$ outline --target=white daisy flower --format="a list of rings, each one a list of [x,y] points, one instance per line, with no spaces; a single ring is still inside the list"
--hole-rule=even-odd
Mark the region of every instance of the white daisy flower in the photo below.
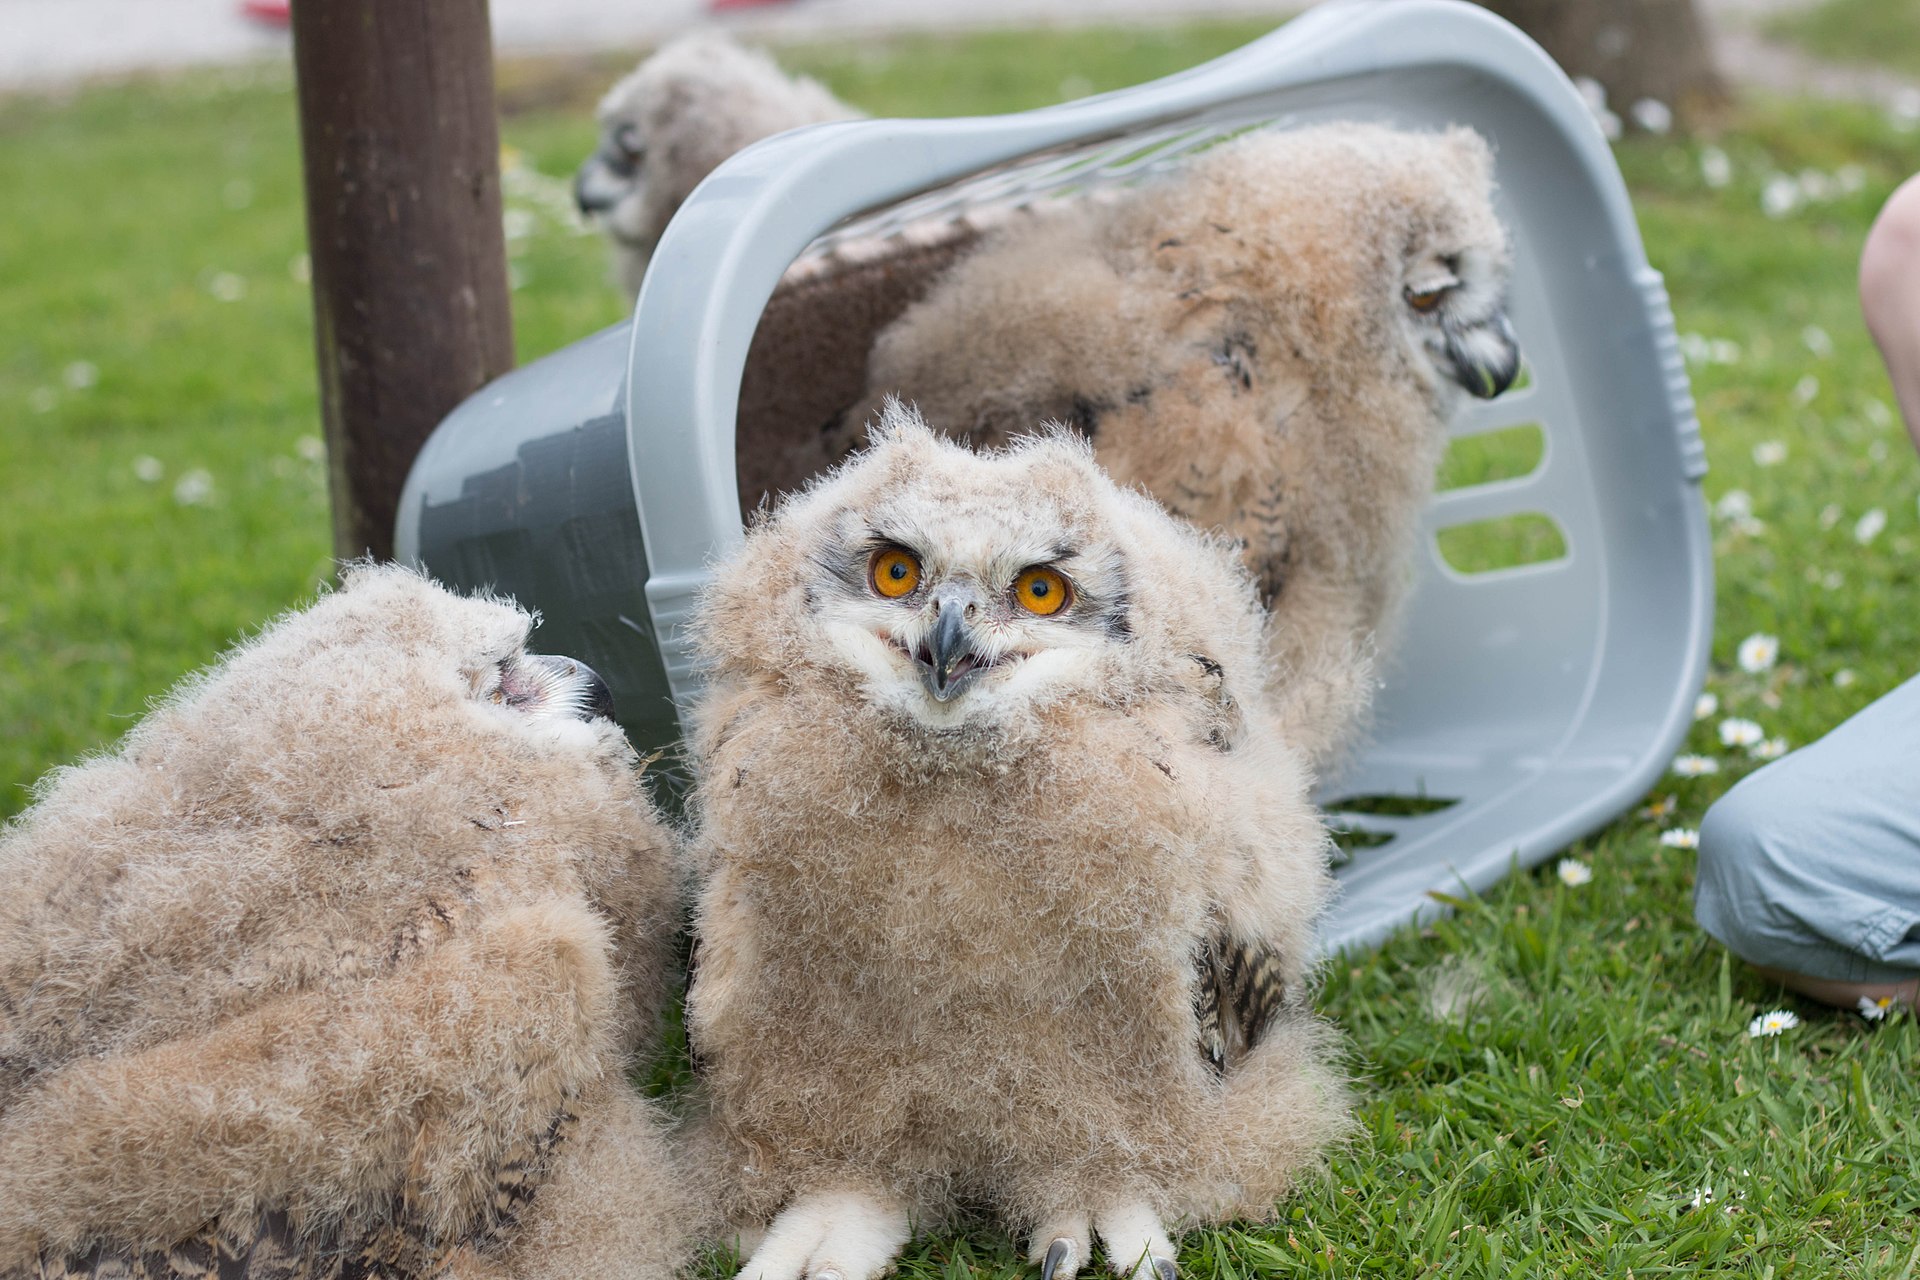
[[[1800,206],[1802,199],[1801,189],[1794,179],[1783,173],[1774,173],[1766,179],[1761,195],[1761,209],[1768,218],[1779,219],[1789,216]]]
[[[1777,637],[1764,633],[1755,633],[1744,639],[1737,648],[1737,661],[1742,670],[1750,674],[1758,674],[1773,668],[1778,657],[1779,645]]]
[[[1890,996],[1876,999],[1861,995],[1857,1004],[1857,1012],[1866,1020],[1876,1022],[1884,1020],[1894,1003],[1894,998]]]
[[[174,487],[173,495],[176,502],[184,506],[203,505],[209,502],[213,496],[214,484],[211,474],[203,468],[196,468],[183,474]]]
[[[1710,344],[1710,358],[1713,363],[1724,365],[1738,364],[1742,356],[1742,349],[1738,343],[1730,339],[1713,339]]]
[[[1822,170],[1806,167],[1796,177],[1796,181],[1804,198],[1809,202],[1824,202],[1833,199],[1837,190],[1837,184],[1833,177]]]
[[[208,292],[216,299],[225,302],[235,302],[245,298],[247,291],[247,283],[244,277],[232,272],[218,272],[211,276],[207,285]]]
[[[149,455],[141,455],[132,462],[132,469],[137,479],[145,483],[156,483],[164,477],[164,465],[160,460]]]
[[[1853,686],[1858,680],[1857,673],[1851,669],[1841,669],[1832,676],[1832,683],[1835,688],[1844,689]]]
[[[1748,1026],[1749,1038],[1758,1038],[1764,1036],[1777,1036],[1798,1026],[1800,1021],[1794,1012],[1783,1010],[1774,1010],[1754,1017]]]
[[[1057,88],[1060,101],[1070,101],[1091,95],[1096,87],[1090,79],[1082,75],[1074,74],[1063,78]]]
[[[1875,398],[1869,398],[1864,402],[1863,411],[1865,415],[1874,426],[1881,428],[1889,427],[1892,423],[1892,414],[1885,402]]]
[[[1787,459],[1788,449],[1784,441],[1770,440],[1757,443],[1752,450],[1752,458],[1756,465],[1766,467],[1778,465]]]
[[[1699,848],[1699,834],[1696,829],[1686,828],[1674,828],[1661,832],[1659,842],[1663,847],[1692,850]]]
[[[1802,376],[1796,384],[1792,394],[1797,404],[1804,405],[1811,403],[1818,395],[1820,388],[1820,383],[1817,377],[1811,374],[1807,374]]]
[[[79,391],[90,389],[98,382],[98,367],[89,361],[79,360],[68,364],[63,371],[63,380],[69,389]]]
[[[1636,125],[1650,134],[1665,135],[1671,131],[1674,121],[1673,111],[1664,103],[1654,98],[1644,98],[1635,102],[1630,109],[1630,114]]]
[[[1837,570],[1827,570],[1819,575],[1819,583],[1826,591],[1837,591],[1845,585],[1844,575]]]
[[[525,239],[533,235],[537,229],[537,216],[529,209],[509,207],[503,211],[503,235],[509,241],[516,241]]]
[[[321,437],[309,434],[300,437],[296,442],[296,453],[304,460],[318,463],[326,458],[326,446]]]
[[[1753,513],[1752,495],[1741,489],[1733,489],[1726,492],[1714,505],[1714,514],[1721,519],[1731,521],[1751,517]]]
[[[1568,857],[1560,859],[1556,867],[1556,874],[1562,883],[1570,887],[1577,887],[1589,883],[1593,878],[1593,872],[1589,865],[1577,859]]]
[[[1702,148],[1699,154],[1699,162],[1703,180],[1709,188],[1723,189],[1732,181],[1734,170],[1731,159],[1723,149],[1710,145]]]
[[[1716,714],[1719,708],[1719,700],[1716,694],[1709,692],[1702,692],[1696,699],[1693,715],[1696,721],[1707,719]]]
[[[1828,503],[1820,512],[1818,518],[1819,527],[1823,530],[1831,530],[1844,515],[1843,509],[1836,503]]]
[[[1690,1208],[1696,1210],[1712,1204],[1714,1200],[1714,1193],[1711,1185],[1707,1184],[1695,1190],[1690,1202]]]
[[[1909,131],[1920,125],[1920,89],[1908,87],[1902,89],[1895,94],[1888,110],[1890,123],[1897,129],[1904,132]]]
[[[1766,761],[1775,760],[1786,754],[1789,748],[1785,738],[1776,736],[1753,744],[1749,749],[1749,756],[1755,760]]]
[[[1764,739],[1764,732],[1760,725],[1751,720],[1735,717],[1731,717],[1722,721],[1719,727],[1719,737],[1722,745],[1730,747],[1750,747]]]
[[[1679,776],[1692,778],[1712,775],[1719,772],[1719,762],[1712,757],[1696,754],[1683,754],[1676,757],[1672,763],[1671,771]]]
[[[1809,325],[1802,329],[1802,342],[1812,354],[1822,358],[1830,356],[1835,348],[1831,337],[1822,327],[1815,325]]]
[[[1884,529],[1887,523],[1887,516],[1884,510],[1876,507],[1869,510],[1861,516],[1854,526],[1853,535],[1856,542],[1863,546],[1871,543]]]

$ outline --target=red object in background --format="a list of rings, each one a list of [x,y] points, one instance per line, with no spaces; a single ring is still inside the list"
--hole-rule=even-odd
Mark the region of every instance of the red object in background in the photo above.
[[[241,0],[239,8],[243,16],[270,25],[284,27],[290,24],[290,0]]]

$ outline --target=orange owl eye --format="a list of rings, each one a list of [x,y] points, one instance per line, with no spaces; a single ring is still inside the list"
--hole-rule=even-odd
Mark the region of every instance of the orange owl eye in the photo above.
[[[1446,286],[1423,291],[1409,291],[1406,295],[1409,305],[1419,312],[1428,313],[1437,308],[1452,286]]]
[[[882,596],[890,599],[902,597],[912,592],[921,580],[921,567],[916,558],[902,548],[890,547],[878,551],[872,558],[870,572],[872,586]]]
[[[1068,601],[1070,591],[1065,578],[1054,569],[1043,567],[1033,567],[1023,571],[1014,582],[1014,595],[1019,604],[1028,611],[1044,617],[1058,612]]]

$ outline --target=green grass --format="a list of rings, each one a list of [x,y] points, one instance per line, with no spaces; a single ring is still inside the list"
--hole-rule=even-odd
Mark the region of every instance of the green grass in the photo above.
[[[1709,719],[1689,744],[1726,761],[1719,777],[1661,782],[1664,816],[1625,818],[1570,852],[1593,867],[1592,884],[1566,887],[1548,869],[1516,876],[1457,915],[1330,970],[1323,1005],[1352,1035],[1362,1132],[1269,1228],[1192,1233],[1182,1263],[1196,1280],[1310,1275],[1909,1275],[1916,1258],[1916,1023],[1878,1027],[1797,1003],[1728,959],[1690,924],[1693,855],[1658,843],[1663,827],[1696,825],[1707,804],[1753,764],[1719,746]],[[307,293],[289,267],[303,249],[290,86],[277,74],[248,72],[87,91],[64,101],[0,101],[0,449],[0,814],[20,809],[42,770],[111,741],[157,692],[283,607],[305,598],[328,570],[324,477],[301,443],[317,431]],[[1647,139],[1621,149],[1653,261],[1666,273],[1681,327],[1710,358],[1693,369],[1712,468],[1709,500],[1744,491],[1762,528],[1717,519],[1718,625],[1711,685],[1723,708],[1804,744],[1920,666],[1920,468],[1902,437],[1852,293],[1857,246],[1879,201],[1920,162],[1920,140],[1865,112],[1784,104],[1750,110],[1721,141],[1735,179],[1708,187],[1694,145]],[[998,111],[1149,77],[1238,43],[1251,28],[1200,28],[1165,42],[1141,35],[1016,35],[795,51],[790,58],[876,110],[929,112]],[[538,355],[619,316],[598,245],[543,211],[593,135],[582,107],[603,78],[521,68],[502,80],[520,110],[504,126],[518,159],[515,320],[521,358]],[[909,1277],[1022,1274],[1009,1242],[984,1229],[915,1246],[904,1264]],[[1777,221],[1760,211],[1766,178],[1810,169],[1841,176],[1821,200]],[[1448,463],[1462,484],[1528,467],[1525,442]],[[1734,647],[1762,630],[1781,637],[1781,663],[1760,677],[1737,673]],[[1807,1024],[1778,1040],[1749,1040],[1747,1019],[1775,1005],[1799,1009]],[[196,468],[212,478],[208,502],[176,502],[175,485]],[[1851,531],[1869,509],[1886,512],[1885,532],[1863,547]],[[1784,464],[1756,461],[1761,443],[1785,447]],[[1694,1190],[1711,1183],[1717,1203],[1692,1210]],[[149,483],[134,468],[149,456],[165,474]]]
[[[1920,7],[1908,0],[1824,0],[1808,9],[1783,13],[1767,25],[1768,34],[1795,42],[1811,54],[1837,62],[1872,64],[1920,78]]]

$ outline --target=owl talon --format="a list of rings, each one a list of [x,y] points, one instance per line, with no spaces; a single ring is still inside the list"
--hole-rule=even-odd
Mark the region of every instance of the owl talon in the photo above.
[[[1042,1264],[1040,1280],[1072,1280],[1077,1271],[1078,1263],[1077,1253],[1073,1240],[1065,1238],[1058,1238],[1050,1242]]]
[[[1178,1280],[1178,1270],[1177,1263],[1171,1259],[1161,1258],[1154,1261],[1154,1269],[1158,1280]]]

